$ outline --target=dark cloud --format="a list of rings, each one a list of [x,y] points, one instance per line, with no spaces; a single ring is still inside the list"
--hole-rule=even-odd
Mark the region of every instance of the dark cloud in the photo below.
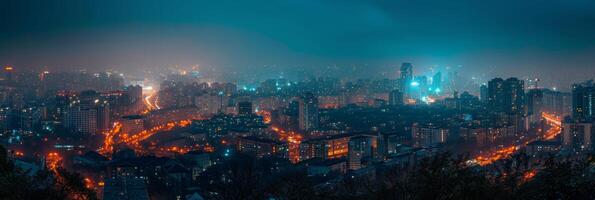
[[[0,8],[0,62],[26,66],[48,65],[59,68],[92,66],[98,68],[118,67],[125,68],[152,67],[176,64],[181,65],[197,64],[219,66],[238,71],[265,65],[275,65],[281,71],[290,67],[301,66],[307,69],[334,64],[343,65],[362,65],[381,70],[404,61],[411,61],[421,68],[436,65],[464,66],[468,75],[536,75],[554,77],[550,84],[573,82],[565,77],[552,76],[562,70],[576,79],[592,78],[595,68],[595,2],[587,0],[567,1],[511,1],[478,1],[470,0],[450,1],[432,0],[410,1],[305,1],[161,1],[147,0],[65,1],[2,1]]]

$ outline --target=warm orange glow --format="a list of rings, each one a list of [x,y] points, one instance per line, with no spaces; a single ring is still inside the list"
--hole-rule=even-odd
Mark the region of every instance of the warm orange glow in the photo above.
[[[553,139],[558,135],[561,133],[561,127],[557,126],[555,126],[551,128],[543,135],[543,137],[545,140],[549,140]]]
[[[104,144],[102,145],[104,146],[99,149],[99,153],[106,155],[111,154],[113,151],[114,141],[114,137],[120,133],[121,132],[122,124],[117,122],[116,122],[112,128],[112,129],[104,133],[105,137]]]
[[[531,180],[537,173],[535,169],[528,171],[523,175],[523,181],[525,182]]]
[[[49,152],[46,158],[46,162],[47,168],[57,174],[57,170],[60,166],[61,164],[62,158],[58,153],[54,152]]]
[[[143,110],[143,114],[147,114],[148,113],[152,110],[154,110],[158,108],[152,103],[153,99],[152,101],[153,98],[154,100],[157,95],[151,94],[144,98],[144,104],[145,104],[147,108],[144,112]]]
[[[161,109],[161,107],[159,105],[159,95],[155,95],[155,99],[153,105],[154,105],[156,109]]]
[[[555,115],[544,112],[542,112],[542,117],[547,121],[555,125],[560,126],[561,126],[561,121],[560,117],[556,116]]]
[[[189,120],[180,120],[182,121],[174,122],[170,122],[164,125],[159,125],[146,130],[144,130],[139,133],[135,134],[131,136],[121,138],[122,142],[127,144],[134,149],[138,151],[142,151],[141,147],[140,146],[140,142],[149,138],[158,132],[169,131],[177,127],[185,127],[189,125],[190,125],[191,121]]]
[[[555,115],[543,112],[542,115],[543,118],[553,126],[548,130],[546,132],[543,136],[544,139],[546,140],[550,140],[555,138],[555,137],[561,133],[561,121],[560,117],[556,116]]]
[[[481,166],[483,166],[491,164],[496,161],[502,159],[508,158],[520,148],[517,146],[511,146],[509,147],[503,148],[495,151],[495,152],[488,153],[488,155],[484,156],[479,156],[474,160]]]
[[[183,147],[174,146],[170,147],[163,147],[159,149],[164,152],[168,152],[180,154],[184,154],[190,152],[192,149],[189,147]]]
[[[256,112],[256,114],[263,117],[263,120],[265,124],[267,124],[271,123],[272,118],[271,117],[271,113],[269,111],[263,110],[259,110],[261,111]]]
[[[16,151],[15,150],[14,155],[18,157],[23,157],[24,155],[24,153],[19,151]]]
[[[93,180],[87,177],[83,179],[84,181],[85,187],[89,189],[90,189],[94,188],[94,184]]]
[[[141,147],[140,142],[149,138],[158,132],[169,131],[175,128],[180,127],[185,127],[191,125],[191,120],[183,120],[175,122],[170,122],[163,125],[159,125],[142,131],[141,132],[130,135],[127,133],[122,133],[122,124],[117,122],[116,122],[111,130],[104,133],[105,137],[104,144],[98,151],[102,154],[109,157],[109,156],[113,151],[114,145],[123,143],[126,144],[133,149],[138,152],[145,152],[146,150]],[[160,148],[161,152],[167,152],[186,153],[192,150],[191,148],[181,147],[171,147],[167,148]]]
[[[533,141],[538,140],[540,137],[536,137],[525,142],[520,145],[515,145],[501,148],[492,152],[487,153],[486,155],[481,155],[477,157],[472,161],[482,166],[488,165],[498,160],[508,158],[522,147],[526,146],[528,144]],[[541,137],[542,138],[546,140],[550,140],[555,138],[561,131],[561,122],[560,117],[550,114],[544,112],[541,116],[553,126],[545,132]]]
[[[272,125],[271,130],[278,134],[280,140],[282,141],[286,141],[291,143],[295,143],[299,144],[303,138],[303,136],[295,132],[291,131],[286,131]]]
[[[290,160],[295,163],[299,161],[299,154],[300,150],[299,147],[303,137],[302,135],[292,131],[286,131],[274,126],[271,126],[271,130],[272,130],[278,135],[279,139],[279,140],[288,142],[289,154]]]
[[[210,153],[211,153],[215,151],[215,148],[214,147],[207,143],[204,147],[203,150],[204,151]]]

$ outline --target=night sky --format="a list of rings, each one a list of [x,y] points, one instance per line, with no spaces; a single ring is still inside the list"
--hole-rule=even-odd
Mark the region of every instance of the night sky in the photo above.
[[[309,1],[305,0],[287,1],[153,1],[149,0],[63,1],[47,1],[5,0],[0,2],[0,63],[13,65],[18,68],[46,66],[56,70],[85,68],[130,70],[137,69],[153,69],[164,66],[189,65],[211,66],[226,71],[246,71],[271,70],[275,72],[298,68],[309,70],[331,65],[348,68],[354,66],[369,68],[372,75],[393,71],[401,62],[412,62],[420,74],[432,66],[458,66],[464,75],[490,78],[496,76],[541,77],[548,85],[563,85],[593,78],[595,74],[595,0],[560,1],[540,0],[507,0],[493,1],[467,0],[447,1],[441,0],[345,1]]]

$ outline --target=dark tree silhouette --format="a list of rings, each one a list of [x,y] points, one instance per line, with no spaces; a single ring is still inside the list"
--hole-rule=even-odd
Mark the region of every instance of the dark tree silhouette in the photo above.
[[[13,200],[27,200],[31,199],[48,200],[79,199],[91,200],[96,199],[94,192],[86,188],[85,187],[79,174],[71,173],[61,169],[59,170],[62,177],[59,178],[55,177],[53,173],[47,170],[41,170],[35,176],[30,176],[14,165],[14,164],[7,156],[7,152],[5,148],[0,145],[0,199]]]

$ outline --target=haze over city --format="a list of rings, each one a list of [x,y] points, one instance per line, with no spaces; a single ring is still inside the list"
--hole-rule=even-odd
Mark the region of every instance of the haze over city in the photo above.
[[[447,199],[476,199],[497,200],[520,199],[595,199],[595,2],[586,0],[564,1],[480,1],[398,0],[388,1],[328,0],[243,1],[81,0],[35,1],[0,1],[0,199],[94,200],[246,200],[401,199],[406,200]]]

